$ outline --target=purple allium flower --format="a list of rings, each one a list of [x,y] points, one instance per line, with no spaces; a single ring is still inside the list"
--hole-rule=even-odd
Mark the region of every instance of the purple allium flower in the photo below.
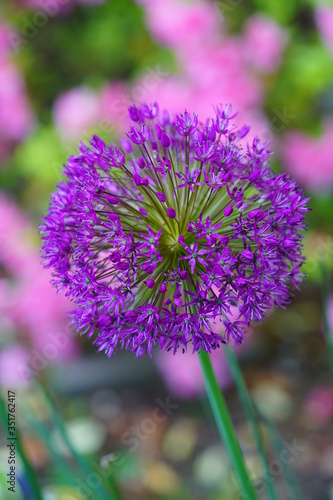
[[[244,337],[244,328],[252,321],[262,321],[265,312],[275,306],[285,306],[291,297],[290,285],[297,288],[303,277],[300,268],[304,261],[301,254],[306,202],[301,190],[286,174],[277,175],[270,170],[268,162],[271,152],[257,138],[244,149],[239,139],[244,133],[244,127],[239,132],[231,121],[234,116],[230,107],[216,107],[216,117],[202,125],[197,115],[186,112],[173,118],[165,112],[159,117],[156,103],[153,107],[129,108],[133,124],[122,149],[115,145],[105,145],[101,139],[93,137],[89,146],[81,145],[77,156],[70,157],[63,173],[67,177],[52,195],[49,211],[40,228],[43,242],[42,253],[45,266],[53,268],[53,284],[60,289],[66,289],[67,296],[76,304],[71,319],[80,332],[94,337],[94,343],[110,357],[119,347],[135,352],[138,357],[151,351],[154,346],[175,352],[192,344],[194,353],[202,349],[208,352],[231,339],[238,345]],[[226,334],[220,333],[222,324]]]

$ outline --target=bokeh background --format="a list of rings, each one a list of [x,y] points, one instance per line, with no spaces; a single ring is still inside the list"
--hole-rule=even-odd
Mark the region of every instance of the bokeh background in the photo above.
[[[215,500],[240,498],[206,401],[198,363],[192,355],[173,355],[155,352],[152,360],[122,353],[111,359],[96,354],[88,341],[72,332],[64,318],[71,305],[49,285],[50,274],[40,266],[38,224],[47,207],[50,194],[61,177],[61,167],[81,140],[87,141],[94,132],[110,143],[126,131],[128,103],[155,102],[176,112],[197,111],[203,119],[211,115],[213,104],[230,102],[239,113],[239,120],[252,125],[251,133],[270,141],[274,151],[273,168],[293,175],[311,198],[305,242],[307,280],[287,310],[272,311],[264,323],[249,330],[247,342],[238,352],[248,387],[262,418],[262,426],[270,451],[270,466],[281,498],[333,499],[333,387],[329,351],[329,329],[333,330],[333,298],[330,294],[333,246],[333,3],[315,0],[99,0],[1,0],[0,13],[0,384],[17,392],[18,417],[24,448],[38,476],[46,500],[96,499],[99,479],[113,473],[126,499],[204,499]],[[244,415],[222,351],[212,355],[253,478],[260,484],[262,473]],[[75,448],[93,468],[91,473],[80,479],[54,423],[43,387],[36,379],[42,380],[56,398],[60,416]],[[3,432],[0,443],[0,498],[12,498],[5,485],[7,451]],[[300,496],[290,493],[289,484],[301,489]],[[18,488],[15,499],[31,498]],[[21,471],[19,480],[24,490],[25,476]],[[285,449],[291,463],[281,460]]]

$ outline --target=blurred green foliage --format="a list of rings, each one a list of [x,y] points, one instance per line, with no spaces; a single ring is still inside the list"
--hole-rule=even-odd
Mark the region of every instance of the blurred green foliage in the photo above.
[[[49,118],[49,110],[56,97],[63,91],[84,83],[96,88],[107,80],[130,78],[139,68],[145,65],[147,60],[157,49],[145,29],[142,9],[130,0],[113,0],[96,7],[87,8],[76,6],[67,16],[48,17],[47,26],[37,29],[35,34],[26,44],[24,40],[17,53],[17,60],[22,69],[36,111],[43,122]],[[27,27],[33,20],[33,13],[24,14],[14,8],[9,10],[9,17],[18,33],[24,36],[28,31]]]

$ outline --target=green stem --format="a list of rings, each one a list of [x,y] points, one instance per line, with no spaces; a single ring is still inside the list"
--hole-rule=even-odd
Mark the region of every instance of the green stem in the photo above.
[[[329,273],[324,263],[320,263],[321,281],[321,292],[323,315],[324,325],[330,360],[331,369],[333,373],[333,333],[331,330],[329,323],[327,311],[328,311],[328,304],[330,289]]]
[[[34,495],[34,499],[39,500],[43,500],[40,489],[39,482],[37,476],[26,455],[24,450],[19,432],[16,426],[16,446],[18,454],[20,457],[27,477],[30,485],[31,491]],[[0,390],[0,420],[2,424],[4,432],[8,425],[8,415],[5,403]]]
[[[78,475],[78,471],[77,466],[74,462],[70,461],[69,463],[60,456],[57,452],[53,443],[50,439],[50,433],[48,428],[29,414],[26,415],[26,420],[29,426],[33,431],[39,440],[43,442],[50,458],[55,466],[59,471],[61,475],[61,479],[64,480],[66,479],[70,484],[74,484],[74,480]],[[84,477],[80,479],[84,479]]]
[[[257,500],[257,494],[248,474],[245,464],[243,455],[234,430],[233,426],[224,398],[220,389],[214,373],[209,354],[201,350],[199,354],[199,358],[203,374],[208,397],[215,419],[221,437],[227,450],[236,475],[244,493],[248,500]]]
[[[274,486],[274,479],[271,474],[269,469],[269,465],[261,432],[256,419],[255,410],[245,383],[240,367],[239,363],[233,351],[229,346],[224,346],[230,370],[237,388],[249,425],[251,429],[257,450],[258,455],[260,456],[264,471],[264,479],[268,495],[271,500],[279,500]]]
[[[282,476],[289,496],[287,497],[291,500],[300,500],[304,499],[304,495],[300,487],[297,477],[291,464],[289,460],[285,460],[283,464]],[[282,453],[285,453],[285,447],[282,440],[281,436],[276,426],[272,421],[268,420],[261,415],[257,409],[258,416],[261,421],[270,429],[272,437],[271,442],[271,446],[273,450],[275,456],[277,460],[278,460]]]

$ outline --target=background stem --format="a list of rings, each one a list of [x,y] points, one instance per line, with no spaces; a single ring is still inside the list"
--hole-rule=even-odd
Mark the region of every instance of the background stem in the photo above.
[[[234,380],[241,401],[250,427],[252,432],[256,447],[264,469],[264,481],[266,486],[268,497],[272,500],[279,500],[274,486],[274,479],[271,474],[269,469],[269,465],[261,432],[256,418],[255,411],[240,368],[239,363],[232,349],[228,345],[224,347],[226,354],[230,370]]]

